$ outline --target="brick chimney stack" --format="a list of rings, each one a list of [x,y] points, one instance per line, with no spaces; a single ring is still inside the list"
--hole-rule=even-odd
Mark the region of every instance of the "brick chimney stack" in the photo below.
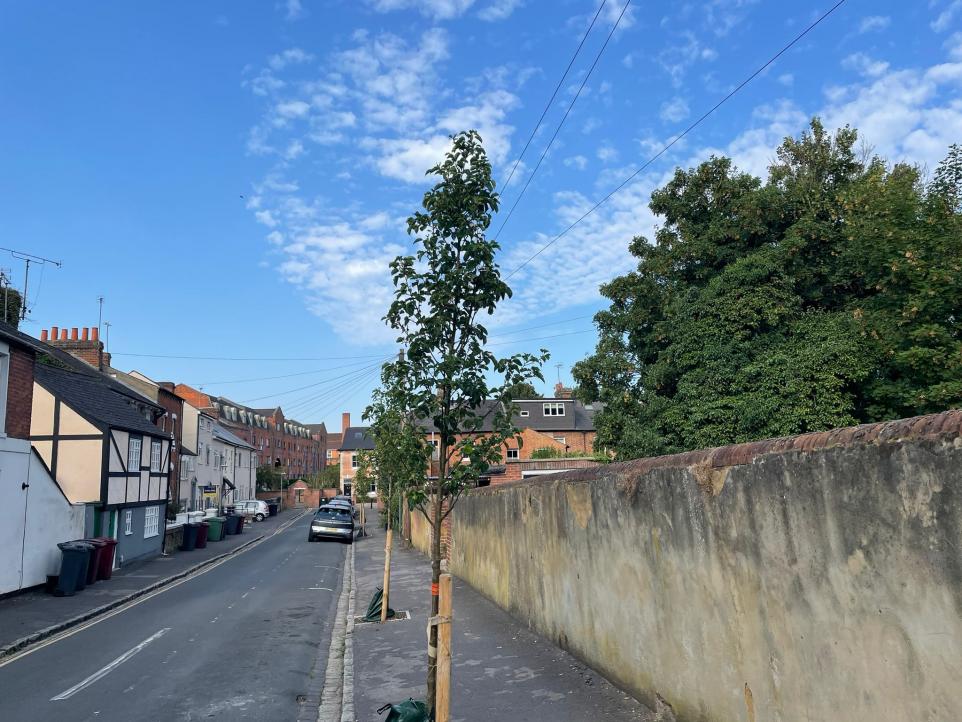
[[[567,399],[572,398],[573,392],[572,388],[565,387],[560,381],[554,386],[555,398],[563,399]]]
[[[349,412],[342,412],[342,434],[346,432],[346,430],[350,427],[351,423],[351,416]]]
[[[68,338],[68,327],[59,327],[53,326],[48,333],[45,329],[41,331],[41,340],[72,355],[77,358],[102,371],[106,367],[110,365],[111,357],[109,353],[105,352],[103,343],[99,339],[99,329],[94,327],[79,329],[75,327],[70,329]]]

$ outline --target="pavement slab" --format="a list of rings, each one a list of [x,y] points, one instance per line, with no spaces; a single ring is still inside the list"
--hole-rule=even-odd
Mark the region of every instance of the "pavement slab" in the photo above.
[[[524,721],[582,722],[593,719],[654,722],[656,716],[647,707],[606,680],[600,674],[533,632],[459,579],[454,580],[451,721],[519,722]],[[392,563],[390,607],[411,612],[411,619],[355,626],[353,636],[355,674],[354,697],[357,720],[379,720],[376,710],[386,703],[424,698],[426,666],[426,630],[429,613],[430,566],[427,558],[396,540]],[[381,586],[384,560],[384,531],[369,527],[370,536],[355,543],[355,585],[358,614],[363,614],[376,588]]]

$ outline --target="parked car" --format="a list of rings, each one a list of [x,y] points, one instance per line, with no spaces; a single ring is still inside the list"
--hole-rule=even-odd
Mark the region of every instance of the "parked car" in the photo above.
[[[261,500],[243,500],[234,503],[233,510],[235,514],[247,516],[251,516],[257,521],[263,521],[269,514],[269,508],[266,502]]]
[[[353,542],[355,526],[352,510],[339,505],[328,504],[319,508],[312,519],[307,540],[313,542],[323,538],[332,539],[338,539],[349,543]]]
[[[358,518],[358,511],[350,502],[335,498],[326,503],[325,505],[330,506],[335,506],[339,508],[343,508],[349,510],[354,518]]]
[[[350,495],[337,495],[330,501],[341,501],[346,502],[353,505]]]

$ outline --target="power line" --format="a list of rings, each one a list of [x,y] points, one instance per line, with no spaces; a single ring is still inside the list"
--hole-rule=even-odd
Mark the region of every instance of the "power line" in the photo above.
[[[242,402],[246,404],[267,398],[277,397],[305,390],[309,388],[314,388],[351,375],[357,372],[356,370],[303,386],[295,388],[247,399]],[[392,357],[387,356],[377,363],[364,368],[380,367],[382,362]]]
[[[313,370],[280,375],[219,381],[208,381],[191,384],[197,387],[234,384],[256,382],[289,378],[310,375],[327,371],[363,365],[367,363],[366,361],[358,361],[353,363]]]
[[[486,344],[489,346],[496,346],[523,343],[534,341],[545,340],[593,332],[597,329],[591,328],[577,331],[566,332],[553,335],[539,337],[518,339]]]
[[[118,352],[120,353],[112,353],[112,356],[124,356],[146,358],[192,360],[228,361],[249,362],[267,361],[276,362],[294,362],[340,360],[380,358],[380,354],[375,354],[363,356],[339,356],[317,357],[229,357],[174,355],[135,353]]]
[[[508,213],[495,235],[494,240],[497,241],[501,233],[513,214],[559,133],[611,39],[617,29],[629,6],[631,0],[626,0],[621,12],[601,47],[595,57],[579,88],[558,124],[551,138],[545,147],[535,167],[531,172]]]
[[[315,405],[313,413],[322,418],[326,416],[334,410],[341,407],[361,389],[375,379],[379,373],[379,370],[375,370],[360,379],[358,383],[348,389],[347,393],[338,398],[337,400],[325,408],[322,413],[317,413]]]
[[[596,22],[606,4],[607,0],[602,0],[586,31],[557,84],[542,113],[514,164],[507,178],[501,187],[501,193],[507,188],[527,150],[535,136],[562,86]]]
[[[587,318],[593,318],[594,314],[586,314],[537,325],[513,330],[498,334],[492,337],[496,339],[514,335],[529,330],[538,330],[549,326],[560,325],[571,321],[580,320]]]
[[[509,279],[569,232],[633,180],[656,160],[687,135],[765,70],[840,7],[847,0],[840,0],[798,34],[793,39],[713,106],[692,123],[680,134],[673,139],[580,217],[535,252],[505,277]]]
[[[326,400],[330,397],[337,393],[343,388],[370,373],[378,373],[381,362],[355,371],[347,378],[336,385],[314,394],[309,395],[295,401],[288,405],[288,410],[300,408],[303,412],[313,406]]]

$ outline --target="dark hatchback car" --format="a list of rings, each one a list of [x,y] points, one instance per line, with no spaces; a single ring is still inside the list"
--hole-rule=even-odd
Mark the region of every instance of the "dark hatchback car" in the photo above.
[[[351,509],[338,506],[326,505],[319,508],[312,519],[307,540],[312,542],[322,539],[337,539],[349,543],[353,542],[355,526]]]

